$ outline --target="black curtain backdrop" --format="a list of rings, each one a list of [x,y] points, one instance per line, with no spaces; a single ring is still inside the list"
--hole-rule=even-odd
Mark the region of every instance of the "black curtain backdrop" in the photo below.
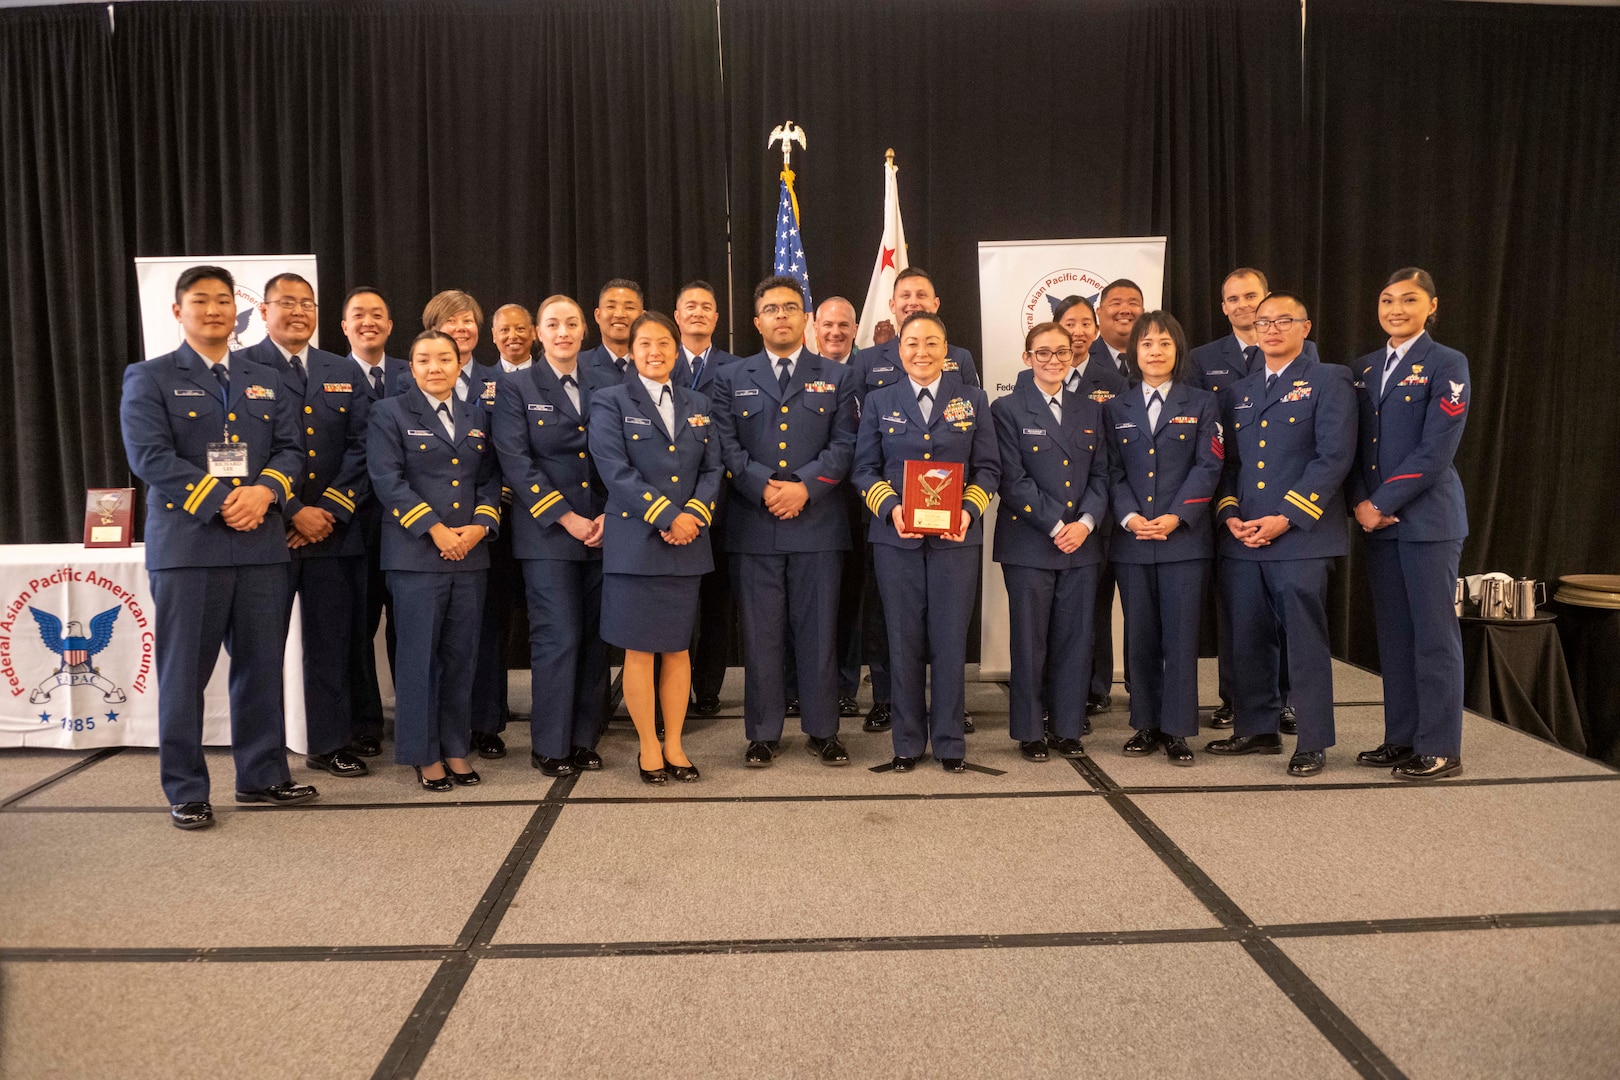
[[[1620,399],[1604,388],[1620,350],[1620,65],[1620,11],[1434,0],[1310,0],[1307,33],[1308,166],[1312,245],[1309,286],[1323,357],[1346,362],[1383,345],[1375,298],[1389,272],[1417,264],[1433,273],[1441,300],[1434,337],[1470,356],[1473,409],[1457,461],[1468,498],[1471,535],[1463,555],[1463,573],[1498,570],[1546,579],[1564,573],[1620,571],[1620,546],[1609,531],[1620,508]],[[1339,574],[1334,650],[1372,666],[1377,656],[1358,544],[1354,544],[1349,574]]]

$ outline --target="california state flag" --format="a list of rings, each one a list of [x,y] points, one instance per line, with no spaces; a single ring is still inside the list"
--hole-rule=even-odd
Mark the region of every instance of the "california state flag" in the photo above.
[[[893,163],[893,153],[889,150],[884,167],[885,191],[882,236],[868,292],[861,312],[856,341],[857,348],[867,348],[873,345],[874,329],[879,322],[893,319],[887,304],[893,294],[897,273],[909,265],[898,197],[896,177],[898,169]]]

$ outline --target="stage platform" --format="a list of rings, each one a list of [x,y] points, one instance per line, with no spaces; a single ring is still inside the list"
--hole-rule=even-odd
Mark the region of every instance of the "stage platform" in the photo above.
[[[1122,687],[1076,761],[1025,762],[1007,735],[1005,688],[969,681],[969,773],[947,775],[930,759],[909,775],[870,771],[891,757],[889,739],[844,721],[851,767],[822,767],[792,728],[772,769],[744,769],[740,669],[730,672],[720,717],[692,721],[686,747],[704,780],[650,789],[636,779],[632,729],[616,721],[600,746],[606,770],[553,782],[530,767],[527,723],[508,728],[506,760],[476,763],[485,783],[444,796],[421,792],[409,770],[376,758],[380,775],[345,782],[294,764],[294,779],[321,787],[319,802],[289,810],[235,806],[229,753],[211,750],[217,826],[191,835],[168,826],[152,749],[0,752],[0,1078],[339,1077],[1211,1077],[1610,1078],[1620,1073],[1613,1007],[1620,984],[1620,773],[1475,715],[1466,719],[1463,775],[1420,787],[1353,762],[1381,739],[1381,681],[1361,669],[1336,663],[1338,744],[1320,778],[1287,778],[1285,756],[1218,759],[1201,751],[1187,769],[1119,753],[1129,733]],[[512,674],[513,711],[528,710],[527,676]],[[1215,704],[1213,660],[1204,662],[1204,701]]]

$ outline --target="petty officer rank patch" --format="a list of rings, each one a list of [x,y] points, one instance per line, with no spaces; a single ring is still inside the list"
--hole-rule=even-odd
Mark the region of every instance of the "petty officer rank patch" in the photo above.
[[[274,387],[251,385],[246,388],[245,395],[247,398],[257,400],[274,400],[276,395]]]
[[[975,414],[971,403],[962,398],[954,398],[947,404],[944,414],[944,418],[947,422],[963,430],[972,424]]]
[[[1461,415],[1466,408],[1466,403],[1462,399],[1462,395],[1466,388],[1466,384],[1448,380],[1450,388],[1450,396],[1439,401],[1439,408],[1448,415],[1454,417]]]
[[[807,383],[804,390],[808,393],[831,392],[835,390],[834,384],[830,382],[817,380],[818,381]]]
[[[550,412],[554,411],[554,407],[550,404],[534,403],[529,403],[527,406],[528,411]]]
[[[710,422],[710,417],[705,414],[693,414],[687,417],[687,422],[691,427],[698,428],[709,426]]]
[[[352,383],[323,383],[323,391],[327,393],[352,393]]]
[[[1278,403],[1289,403],[1307,399],[1311,396],[1312,388],[1308,386],[1297,386],[1297,387],[1281,397]]]

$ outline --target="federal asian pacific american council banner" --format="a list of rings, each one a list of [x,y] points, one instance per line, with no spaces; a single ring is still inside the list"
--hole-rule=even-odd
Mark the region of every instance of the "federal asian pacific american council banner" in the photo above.
[[[173,351],[181,343],[181,332],[173,313],[175,282],[184,270],[197,265],[218,266],[230,272],[235,280],[237,321],[230,342],[232,351],[255,344],[267,334],[259,308],[265,283],[279,273],[289,272],[304,276],[318,296],[319,290],[315,255],[200,255],[181,257],[142,257],[134,259],[139,293],[145,359],[150,359]],[[311,344],[319,348],[318,328]]]

